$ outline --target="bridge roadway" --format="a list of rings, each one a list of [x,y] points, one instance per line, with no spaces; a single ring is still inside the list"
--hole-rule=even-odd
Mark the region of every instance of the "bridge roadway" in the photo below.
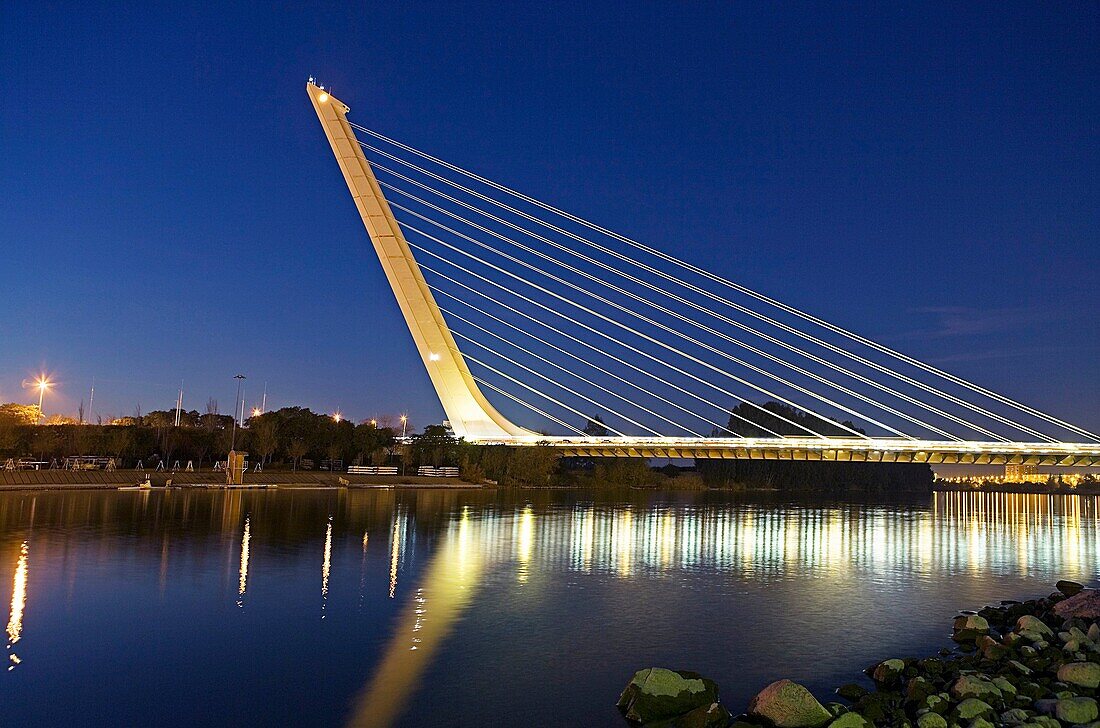
[[[695,458],[896,463],[959,464],[995,465],[1016,464],[1058,466],[1100,466],[1100,444],[1090,443],[981,442],[912,440],[901,438],[753,438],[587,437],[539,436],[487,439],[471,438],[470,443],[489,445],[532,446],[538,445],[556,448],[563,456]]]

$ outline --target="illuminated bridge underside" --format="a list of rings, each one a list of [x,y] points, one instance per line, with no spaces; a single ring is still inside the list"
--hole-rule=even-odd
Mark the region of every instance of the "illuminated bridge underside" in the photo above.
[[[588,457],[639,457],[808,461],[998,465],[1013,464],[1060,466],[1100,466],[1100,446],[1059,443],[1032,443],[917,441],[882,439],[833,439],[828,442],[807,438],[772,439],[768,438],[716,438],[694,439],[670,438],[590,438],[545,437],[539,439],[475,440],[478,444],[539,445],[557,448],[563,456]]]

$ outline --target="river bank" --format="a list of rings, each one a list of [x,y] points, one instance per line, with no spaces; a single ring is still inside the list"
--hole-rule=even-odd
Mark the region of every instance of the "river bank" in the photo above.
[[[997,726],[1048,728],[1079,726],[1100,728],[1097,698],[1100,685],[1100,592],[1071,581],[1060,581],[1050,597],[1021,602],[1009,600],[975,611],[964,611],[953,620],[951,637],[957,646],[924,658],[888,658],[866,669],[870,684],[848,683],[834,691],[844,702],[820,702],[806,687],[785,679],[771,683],[753,697],[744,712],[735,717],[719,701],[718,684],[696,673],[655,668],[638,671],[616,703],[631,725],[667,728],[864,728],[875,726],[903,726],[907,728],[993,728]]]
[[[281,488],[352,487],[461,488],[480,488],[484,486],[451,477],[349,475],[333,472],[270,471],[245,474],[245,485],[275,485]],[[110,490],[133,485],[144,480],[145,472],[132,470],[106,471],[25,470],[21,471],[0,471],[0,491],[18,490],[97,489]],[[155,487],[162,487],[170,479],[173,486],[188,487],[221,486],[225,481],[225,473],[210,470],[197,472],[149,473],[151,484]]]

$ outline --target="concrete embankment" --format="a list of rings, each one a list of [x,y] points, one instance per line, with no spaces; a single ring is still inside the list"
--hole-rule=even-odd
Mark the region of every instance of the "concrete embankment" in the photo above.
[[[246,474],[244,481],[246,485],[276,485],[282,488],[333,487],[477,488],[481,486],[454,478],[410,476],[376,476],[346,475],[338,473],[271,471]],[[41,470],[37,471],[0,471],[0,490],[109,489],[132,485],[144,480],[145,474],[137,470],[105,471],[86,471]],[[224,484],[225,473],[209,471],[200,472],[149,473],[153,487],[163,486],[168,479],[175,486],[195,487]],[[340,477],[349,482],[347,486],[339,483]]]

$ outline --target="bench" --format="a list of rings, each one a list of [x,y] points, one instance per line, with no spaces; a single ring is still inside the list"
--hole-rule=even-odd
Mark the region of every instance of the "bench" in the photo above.
[[[441,467],[437,468],[432,466],[420,466],[418,470],[418,475],[428,477],[459,477],[459,467]]]
[[[365,475],[373,475],[396,476],[398,473],[398,468],[395,466],[374,466],[352,465],[347,468],[348,474]]]

